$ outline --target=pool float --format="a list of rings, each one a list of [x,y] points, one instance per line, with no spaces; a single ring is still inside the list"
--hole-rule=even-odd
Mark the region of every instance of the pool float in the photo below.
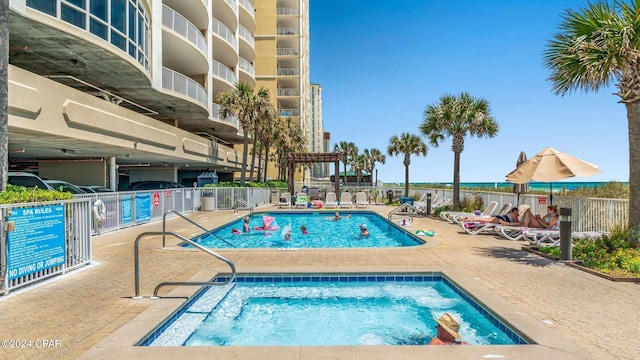
[[[275,218],[271,216],[263,215],[263,226],[259,226],[254,228],[254,230],[262,230],[266,231],[273,230],[277,230],[280,228],[276,225],[272,225],[273,221],[274,223]]]
[[[431,230],[417,230],[416,233],[416,235],[421,236],[432,236],[436,235],[435,231]]]

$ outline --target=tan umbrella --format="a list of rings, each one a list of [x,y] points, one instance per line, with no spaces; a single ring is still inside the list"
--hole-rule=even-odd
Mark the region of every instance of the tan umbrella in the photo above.
[[[529,159],[510,173],[506,175],[506,180],[513,183],[520,184],[528,183],[532,180],[546,182],[550,182],[550,189],[552,186],[552,182],[569,178],[576,176],[585,177],[601,173],[601,170],[595,165],[553,148],[547,147],[542,151]],[[550,194],[550,200],[552,204],[552,194]]]
[[[519,195],[525,193],[529,192],[529,183],[527,182],[525,183],[514,183],[513,188],[513,192],[518,195],[517,196],[517,201],[516,206],[520,205],[519,204]],[[527,157],[525,152],[521,151],[518,157],[516,164],[516,168],[520,166],[527,161]]]

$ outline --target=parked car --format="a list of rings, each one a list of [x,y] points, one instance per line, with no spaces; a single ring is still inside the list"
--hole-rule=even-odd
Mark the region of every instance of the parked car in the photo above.
[[[87,193],[81,189],[77,186],[68,182],[60,180],[44,180],[49,186],[55,190],[63,192],[69,192],[73,194],[82,194]]]
[[[103,193],[114,192],[114,191],[110,189],[103,186],[95,185],[92,185],[88,186],[77,186],[81,189],[87,193]]]
[[[162,189],[185,188],[182,184],[176,182],[168,181],[140,181],[138,182],[134,182],[130,184],[126,190],[128,191],[149,190]]]
[[[31,173],[25,172],[8,172],[8,184],[30,188],[37,188],[41,189],[52,190],[52,188],[46,182],[36,175]]]

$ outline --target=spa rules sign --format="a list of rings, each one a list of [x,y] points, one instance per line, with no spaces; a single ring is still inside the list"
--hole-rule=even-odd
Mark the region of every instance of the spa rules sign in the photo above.
[[[65,263],[65,228],[64,209],[63,205],[45,206],[13,209],[9,220],[15,223],[14,231],[8,232],[8,279],[10,280],[30,274]]]

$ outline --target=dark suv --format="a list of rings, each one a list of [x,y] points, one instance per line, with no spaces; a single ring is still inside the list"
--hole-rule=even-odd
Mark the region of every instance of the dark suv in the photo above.
[[[36,188],[48,190],[52,190],[52,188],[39,177],[33,174],[25,172],[8,172],[8,184],[30,188]]]
[[[186,187],[176,182],[166,181],[140,181],[138,182],[134,182],[130,184],[126,190],[129,191],[148,190],[163,189],[184,188]]]

